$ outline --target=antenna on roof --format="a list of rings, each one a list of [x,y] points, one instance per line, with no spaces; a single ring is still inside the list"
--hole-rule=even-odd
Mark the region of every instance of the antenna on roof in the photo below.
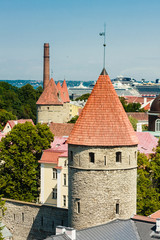
[[[104,32],[99,33],[99,35],[104,37],[104,44],[103,45],[104,49],[103,62],[103,68],[105,68],[105,54],[106,40],[106,25],[104,22]]]

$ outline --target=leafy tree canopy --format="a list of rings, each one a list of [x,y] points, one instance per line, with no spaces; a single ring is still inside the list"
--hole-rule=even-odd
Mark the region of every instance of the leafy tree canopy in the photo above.
[[[38,159],[39,161],[41,156],[43,148],[44,149],[50,148],[50,144],[53,139],[53,136],[49,129],[47,125],[43,124],[44,125],[38,124],[34,126],[29,122],[22,124],[17,124],[5,138],[2,138],[0,145],[0,157],[1,161],[0,170],[0,192],[4,197],[14,199],[26,201],[36,201],[39,194],[38,190],[39,186],[39,166]]]
[[[79,116],[77,115],[75,116],[69,121],[67,122],[70,123],[75,123],[77,120]]]
[[[84,94],[81,96],[75,99],[75,101],[82,100],[80,101],[84,100],[84,101],[88,100],[88,99],[90,95],[90,93],[85,93],[87,94]]]
[[[9,112],[3,109],[0,109],[0,129],[4,129],[3,128],[9,119],[10,120],[16,120],[16,116],[13,114],[11,113],[13,112]]]
[[[136,119],[131,116],[129,116],[130,123],[131,123],[134,130],[136,131],[137,127],[138,120]]]
[[[0,82],[0,109],[2,109],[12,113],[14,115],[19,119],[22,118],[27,119],[31,118],[34,122],[35,124],[36,120],[36,102],[41,94],[43,90],[41,86],[36,89],[34,89],[30,84],[26,84],[26,85],[20,88],[14,87],[10,84],[5,82]]]
[[[2,200],[1,195],[0,197],[0,224],[2,221],[2,216],[3,216],[6,209],[5,206],[5,201]],[[4,240],[4,237],[2,235],[3,226],[0,226],[0,240]]]
[[[121,101],[122,105],[123,106],[125,111],[128,112],[145,112],[145,110],[143,109],[141,109],[141,104],[139,103],[127,103],[127,102],[124,97],[119,97],[120,101]]]
[[[160,209],[160,201],[159,203],[160,195],[160,151],[159,153],[160,148],[158,145],[156,153],[152,155],[151,159],[148,159],[144,154],[138,153],[138,168],[137,189],[137,213],[143,215],[147,216],[156,211]]]

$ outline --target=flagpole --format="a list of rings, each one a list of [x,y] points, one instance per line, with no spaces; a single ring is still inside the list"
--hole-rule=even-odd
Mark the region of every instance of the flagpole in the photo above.
[[[106,32],[106,25],[104,22],[104,32],[98,34],[101,36],[104,36],[104,42],[103,46],[104,48],[103,61],[103,68],[105,68],[105,54],[106,40],[106,36],[105,38]]]
[[[105,38],[106,30],[106,24],[104,22],[104,45],[103,43],[104,49],[104,58],[103,65],[104,63],[103,67],[105,68],[105,52],[106,42]]]

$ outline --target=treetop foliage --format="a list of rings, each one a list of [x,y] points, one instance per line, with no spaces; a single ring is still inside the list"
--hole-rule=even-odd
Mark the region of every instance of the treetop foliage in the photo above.
[[[31,118],[36,124],[36,102],[40,96],[43,90],[41,86],[36,89],[34,89],[30,84],[26,84],[26,85],[20,88],[15,87],[8,83],[4,82],[0,82],[0,109],[3,109],[13,114],[18,119],[24,118],[25,119],[29,119]],[[4,123],[0,121],[1,125],[4,125]]]
[[[43,150],[50,148],[50,144],[53,139],[53,135],[50,131],[47,125],[43,124],[38,124],[34,126],[29,122],[22,124],[18,124],[14,126],[10,133],[8,133],[6,137],[1,139],[0,146],[0,160],[1,158],[0,167],[0,192],[4,197],[14,199],[28,201],[35,201],[39,195],[39,190],[38,192],[39,184],[39,178],[40,180],[39,171],[40,167],[39,166],[38,159],[39,161]]]
[[[137,189],[137,213],[143,215],[147,216],[151,214],[160,209],[160,200],[159,202],[160,196],[160,145],[157,146],[155,154],[152,154],[149,159],[145,154],[139,153],[138,154],[138,168]]]

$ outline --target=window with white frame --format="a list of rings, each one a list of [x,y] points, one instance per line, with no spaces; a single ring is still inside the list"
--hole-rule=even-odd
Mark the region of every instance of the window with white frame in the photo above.
[[[53,168],[53,179],[57,179],[57,169]]]
[[[157,119],[155,123],[155,131],[160,131],[160,119]]]
[[[66,204],[66,195],[63,195],[63,205],[65,208]]]
[[[63,181],[65,187],[67,185],[66,178],[66,174],[64,174],[63,177],[64,183]]]
[[[53,188],[52,191],[52,199],[57,199],[57,188]]]

